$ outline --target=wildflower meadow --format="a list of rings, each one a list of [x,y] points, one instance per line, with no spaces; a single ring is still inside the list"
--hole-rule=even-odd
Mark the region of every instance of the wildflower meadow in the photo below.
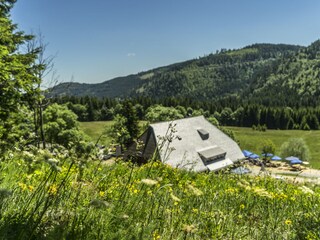
[[[196,173],[179,170],[157,161],[153,160],[141,167],[119,159],[101,161],[90,158],[79,160],[74,153],[62,149],[55,152],[34,149],[34,151],[9,153],[4,161],[0,163],[1,172],[0,185],[0,239],[7,239],[320,239],[320,190],[318,186],[295,184],[264,176],[254,176],[232,175],[227,172],[215,173]]]

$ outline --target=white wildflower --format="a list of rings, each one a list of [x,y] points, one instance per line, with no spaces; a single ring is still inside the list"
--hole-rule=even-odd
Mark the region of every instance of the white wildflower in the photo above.
[[[143,179],[139,182],[145,184],[149,186],[152,186],[158,184],[158,181],[151,179]]]

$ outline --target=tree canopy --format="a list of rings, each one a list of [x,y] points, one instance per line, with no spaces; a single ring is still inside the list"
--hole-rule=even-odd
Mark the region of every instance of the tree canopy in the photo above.
[[[21,119],[15,119],[15,114],[21,114],[23,110],[23,106],[28,106],[28,101],[32,98],[29,96],[34,96],[39,93],[33,92],[33,85],[38,83],[38,79],[35,77],[34,70],[35,72],[34,65],[39,49],[33,49],[33,51],[23,51],[23,47],[28,42],[32,40],[34,36],[25,34],[24,32],[18,30],[17,25],[12,23],[10,16],[10,11],[16,1],[13,0],[2,0],[0,3],[0,143],[2,150],[9,145],[6,140],[11,134],[19,135],[19,132],[12,132],[15,128],[12,127]]]

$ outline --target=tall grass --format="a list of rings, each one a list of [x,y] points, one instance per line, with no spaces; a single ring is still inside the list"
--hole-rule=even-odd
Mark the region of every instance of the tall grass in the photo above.
[[[34,162],[26,161],[24,155],[16,154],[5,162],[1,162],[0,205],[0,235],[2,239],[237,239],[320,239],[320,187],[292,184],[267,177],[256,177],[209,173],[195,173],[178,170],[154,160],[140,167],[119,160],[103,162],[97,161],[88,161],[79,165],[79,160],[70,153],[58,154],[55,161],[44,152],[35,153]],[[33,164],[30,171],[29,164]]]

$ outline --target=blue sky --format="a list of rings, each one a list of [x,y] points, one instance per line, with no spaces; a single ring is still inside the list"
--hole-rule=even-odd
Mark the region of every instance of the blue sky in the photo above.
[[[256,43],[284,43],[302,45],[307,45],[320,38],[320,0],[270,0],[266,1],[252,0],[126,0],[18,0],[11,14],[14,22],[18,24],[19,28],[27,33],[31,31],[36,32],[40,29],[48,43],[47,54],[56,55],[55,62],[55,67],[60,77],[60,81],[70,81],[72,77],[77,82],[97,83],[116,77],[136,73],[157,67],[206,55],[222,48],[233,49]]]

